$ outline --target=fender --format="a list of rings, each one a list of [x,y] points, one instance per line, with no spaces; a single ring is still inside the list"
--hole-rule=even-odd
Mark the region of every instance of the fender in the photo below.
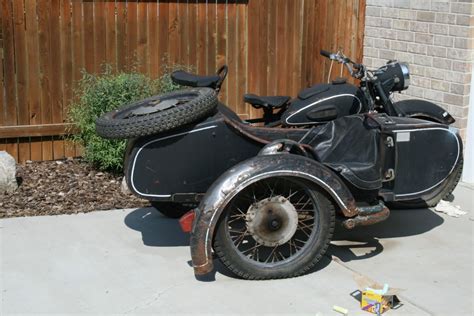
[[[267,154],[262,150],[260,154],[233,167],[219,177],[209,189],[195,212],[196,216],[191,234],[190,244],[193,267],[196,275],[203,275],[213,270],[212,255],[212,242],[217,223],[222,213],[227,205],[237,193],[247,186],[261,179],[274,176],[290,176],[300,178],[326,191],[338,205],[345,217],[355,217],[358,213],[354,198],[349,190],[339,177],[327,167],[309,158],[287,153],[277,153]]]
[[[407,117],[411,117],[425,119],[439,123],[449,125],[455,122],[455,120],[448,112],[438,105],[428,101],[413,99],[405,100],[394,103],[394,106],[398,112]]]

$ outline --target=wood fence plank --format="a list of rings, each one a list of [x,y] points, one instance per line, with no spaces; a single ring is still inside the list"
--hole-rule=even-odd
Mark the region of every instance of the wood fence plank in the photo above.
[[[18,141],[18,138],[13,138],[9,139],[6,139],[6,141],[5,150],[17,161],[19,161]]]
[[[84,49],[84,29],[82,13],[83,9],[82,1],[76,1],[72,0],[72,49],[73,57],[72,61],[73,77],[75,84],[82,78],[82,72],[85,66]],[[75,85],[72,86],[75,87]]]
[[[63,123],[63,95],[62,72],[63,72],[61,60],[61,54],[60,17],[61,13],[60,0],[51,0],[50,32],[50,61],[49,61],[51,72],[50,85],[51,93],[52,123]],[[64,156],[64,142],[53,142],[53,158],[56,156]]]
[[[159,32],[158,36],[159,42],[159,51],[158,55],[160,68],[159,71],[160,77],[163,73],[163,66],[170,61],[169,50],[169,3],[165,0],[159,0],[158,16]]]
[[[40,59],[37,14],[36,8],[37,4],[37,0],[25,0],[26,37],[28,66],[28,87],[27,92],[29,108],[29,124],[41,124],[42,113],[41,106],[40,72],[39,63]],[[42,146],[41,142],[35,142],[31,139],[30,154],[31,160],[42,160]]]
[[[97,69],[95,61],[95,45],[94,41],[95,37],[94,22],[94,3],[91,1],[83,1],[83,12],[82,21],[84,29],[83,42],[84,40],[84,64],[85,70],[89,73],[96,73]]]
[[[176,64],[180,63],[179,49],[180,45],[180,38],[179,34],[180,32],[179,28],[178,15],[178,4],[174,1],[169,3],[168,10],[169,21],[168,30],[168,36],[169,62],[170,66],[176,65]]]
[[[51,1],[47,0],[38,0],[37,4],[38,24],[39,48],[39,58],[40,56],[39,64],[40,68],[41,106],[42,112],[41,122],[44,124],[48,124],[52,123],[52,113],[53,111],[51,101],[51,86],[52,72],[50,44],[51,38],[51,25],[50,25],[52,10]],[[53,156],[52,141],[48,138],[44,138],[42,141],[42,160],[51,160]]]
[[[207,53],[207,68],[205,74],[215,73],[216,69],[217,42],[217,0],[210,0],[207,4],[207,46],[208,44]]]
[[[18,112],[16,100],[16,90],[15,67],[14,37],[13,20],[13,10],[11,1],[1,1],[2,27],[3,56],[5,100],[6,104],[4,105],[6,109],[4,120],[4,124],[9,125],[16,125],[18,122],[17,112]]]
[[[196,5],[197,17],[197,42],[196,65],[196,71],[201,74],[206,73],[207,69],[207,53],[208,49],[207,42],[207,5],[201,4]]]
[[[116,45],[117,41],[116,39],[117,35],[116,28],[116,5],[115,1],[105,2],[105,38],[106,36],[105,43],[105,60],[107,64],[111,65],[113,70],[117,70],[117,60]]]
[[[0,41],[0,53],[1,51],[0,58],[0,126],[4,125],[6,105],[4,102],[4,80],[3,59],[3,41]],[[5,143],[1,138],[0,140],[0,150],[4,150],[5,148]],[[5,18],[1,13],[0,15],[0,25],[2,25],[3,21]]]
[[[229,72],[226,79],[225,84],[226,89],[227,93],[227,102],[237,113],[240,109],[238,100],[237,71],[238,42],[237,39],[237,8],[235,3],[228,3],[227,6],[227,44],[226,51],[227,51],[225,63],[229,66]]]
[[[13,12],[15,41],[15,57],[16,79],[16,91],[18,106],[18,124],[24,125],[29,123],[29,115],[27,91],[28,69],[26,39],[26,30],[24,10],[25,10],[23,1],[13,1]],[[18,143],[19,161],[25,161],[30,159],[30,145],[29,140],[23,140]]]
[[[148,47],[147,28],[148,25],[147,20],[147,2],[139,2],[137,5],[137,24],[138,30],[137,37],[137,56],[138,70],[142,73],[147,74],[149,66],[148,63],[148,58],[147,45]]]
[[[103,71],[103,67],[108,61],[106,58],[107,47],[106,34],[107,29],[106,26],[106,2],[103,0],[94,0],[94,57],[95,71],[98,72]]]
[[[249,105],[243,102],[243,96],[248,90],[248,14],[247,5],[239,2],[238,6],[237,11],[238,47],[237,72],[237,87],[238,93],[237,97],[239,106],[237,112],[240,115],[245,115],[249,116],[250,112]]]
[[[147,10],[148,14],[148,27],[147,27],[149,46],[148,52],[149,68],[147,72],[151,78],[157,78],[159,73],[159,64],[160,64],[158,51],[159,43],[158,13],[158,2],[149,2]]]
[[[121,71],[125,70],[127,63],[127,50],[128,52],[127,43],[127,30],[126,26],[127,18],[126,3],[122,1],[116,1],[117,18],[116,27],[117,36],[116,34],[117,42],[117,70]]]
[[[187,26],[189,22],[188,19],[188,15],[187,0],[178,0],[177,4],[177,8],[178,38],[179,45],[178,46],[178,63],[182,65],[189,65],[189,51],[188,53],[189,45],[189,32]]]
[[[66,119],[69,106],[72,99],[72,89],[73,77],[72,60],[73,56],[72,49],[72,16],[71,11],[72,9],[70,0],[61,0],[61,14],[60,37],[61,45],[60,44],[61,53],[62,97],[63,111],[63,119]]]
[[[217,28],[216,29],[217,49],[216,62],[216,67],[210,74],[216,73],[217,69],[226,63],[227,51],[227,36],[228,38],[226,9],[227,5],[225,2],[219,3],[219,1],[216,5],[217,14],[216,17]],[[225,104],[229,104],[227,96],[228,92],[224,84],[220,93],[220,97],[221,101]],[[232,107],[232,109],[236,109]]]
[[[197,22],[198,24],[197,15],[198,14],[197,9],[198,5],[195,0],[189,0],[187,5],[188,9],[188,22],[186,26],[188,31],[188,38],[189,42],[188,47],[188,53],[187,64],[192,67],[194,71],[197,71],[197,61],[198,33]]]

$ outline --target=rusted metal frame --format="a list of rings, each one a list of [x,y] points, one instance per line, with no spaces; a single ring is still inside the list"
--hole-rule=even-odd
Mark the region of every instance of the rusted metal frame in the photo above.
[[[359,213],[357,216],[344,220],[342,224],[347,229],[352,229],[358,226],[366,226],[375,224],[383,221],[387,219],[390,214],[390,210],[382,204],[380,205],[372,206],[360,208],[358,209]]]

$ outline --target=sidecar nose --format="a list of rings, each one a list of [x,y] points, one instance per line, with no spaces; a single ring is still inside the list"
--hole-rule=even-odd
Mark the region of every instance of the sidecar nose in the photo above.
[[[188,233],[190,233],[192,230],[193,224],[195,217],[195,211],[193,210],[191,210],[185,214],[179,219],[179,223],[183,232]]]

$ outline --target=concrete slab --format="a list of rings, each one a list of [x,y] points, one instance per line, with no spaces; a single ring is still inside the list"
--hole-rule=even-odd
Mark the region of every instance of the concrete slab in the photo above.
[[[5,219],[0,221],[1,251],[1,311],[3,315],[21,313],[137,314],[141,313],[262,314],[280,314],[339,315],[331,309],[334,304],[350,309],[350,315],[370,315],[359,310],[358,301],[349,295],[358,287],[353,280],[353,271],[358,271],[382,283],[386,282],[393,286],[406,289],[402,295],[404,305],[398,310],[389,311],[388,315],[421,315],[433,313],[463,315],[472,314],[472,223],[468,216],[453,218],[436,214],[429,210],[396,211],[389,221],[370,228],[347,232],[339,230],[327,256],[313,273],[298,278],[273,281],[245,281],[234,278],[219,265],[214,277],[205,282],[196,280],[189,262],[188,236],[180,232],[177,221],[163,217],[151,209],[137,209],[63,216]],[[341,260],[330,260],[331,256],[338,256]]]

